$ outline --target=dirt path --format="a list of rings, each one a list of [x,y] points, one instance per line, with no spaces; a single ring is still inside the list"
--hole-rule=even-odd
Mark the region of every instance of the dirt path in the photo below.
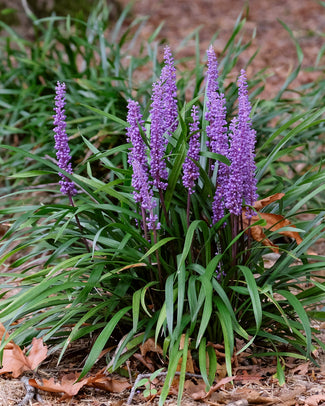
[[[275,94],[289,74],[298,64],[295,46],[288,33],[279,22],[279,18],[289,27],[300,44],[305,56],[303,66],[314,65],[319,51],[325,43],[325,39],[321,36],[325,31],[325,8],[315,0],[248,0],[249,9],[245,26],[245,38],[250,38],[255,30],[256,36],[252,46],[240,57],[238,69],[249,60],[256,50],[261,49],[247,73],[249,77],[261,69],[267,67],[274,75],[267,80],[264,96],[268,97]],[[165,38],[174,50],[185,37],[201,25],[200,36],[200,46],[201,54],[204,54],[214,33],[218,31],[219,35],[213,44],[217,54],[223,49],[232,31],[236,20],[243,9],[246,2],[242,0],[162,0],[158,1],[146,0],[136,0],[133,8],[134,16],[149,16],[148,22],[143,33],[144,38],[149,37],[163,20],[164,26],[159,34],[159,38]],[[303,72],[299,76],[294,85],[305,83],[315,78],[315,74]],[[193,40],[186,51],[188,55],[194,56],[195,45]],[[119,0],[125,6],[129,0]]]

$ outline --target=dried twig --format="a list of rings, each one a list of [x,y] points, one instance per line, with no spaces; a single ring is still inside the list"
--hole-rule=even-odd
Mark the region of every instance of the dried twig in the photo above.
[[[39,394],[37,393],[37,389],[33,387],[29,384],[29,378],[25,376],[23,376],[20,380],[25,386],[26,390],[26,394],[24,398],[22,400],[17,406],[25,406],[29,405],[31,401],[32,401],[35,397],[37,401],[41,403],[43,402],[43,400]]]

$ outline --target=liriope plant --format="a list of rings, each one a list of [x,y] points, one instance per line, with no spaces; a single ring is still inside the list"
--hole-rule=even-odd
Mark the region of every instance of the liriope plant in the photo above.
[[[104,347],[110,342],[119,344],[106,368],[114,371],[136,352],[140,344],[151,336],[162,346],[168,371],[159,402],[163,405],[176,370],[180,372],[179,404],[186,373],[186,358],[192,354],[208,387],[212,385],[215,378],[217,362],[213,344],[223,343],[228,374],[231,374],[236,335],[246,341],[243,350],[258,343],[278,358],[280,375],[282,357],[296,351],[300,357],[311,358],[314,345],[321,345],[310,322],[311,317],[320,318],[324,316],[315,306],[324,299],[325,284],[313,280],[313,270],[324,267],[324,258],[320,255],[310,260],[309,247],[325,233],[321,222],[325,211],[316,208],[313,220],[295,227],[285,216],[294,217],[317,194],[324,190],[324,175],[322,171],[311,171],[285,190],[259,195],[259,183],[282,149],[299,131],[303,132],[318,124],[324,108],[295,117],[274,132],[274,138],[283,132],[284,136],[268,155],[261,157],[255,149],[256,133],[252,125],[252,112],[245,71],[241,70],[238,82],[238,112],[227,114],[225,96],[219,78],[217,59],[212,46],[208,51],[208,69],[203,93],[182,105],[177,99],[176,72],[170,48],[165,47],[162,73],[153,85],[148,117],[144,116],[138,102],[129,98],[127,120],[110,116],[125,125],[127,142],[103,153],[83,137],[84,142],[91,154],[86,163],[87,176],[74,173],[70,165],[69,148],[65,131],[64,82],[57,83],[54,123],[58,164],[37,156],[39,163],[61,174],[61,192],[69,201],[30,207],[4,236],[1,251],[3,264],[14,252],[6,253],[14,236],[21,241],[13,250],[28,252],[10,265],[20,271],[7,280],[7,287],[21,277],[21,291],[15,297],[4,298],[0,304],[0,319],[12,333],[10,337],[23,345],[36,335],[61,349],[61,357],[72,341],[84,336],[98,334],[83,368],[82,377],[91,369]],[[92,174],[91,164],[99,161],[111,175],[105,182]],[[266,269],[264,253],[280,253],[270,269]],[[273,240],[282,235],[290,239],[284,242]]]

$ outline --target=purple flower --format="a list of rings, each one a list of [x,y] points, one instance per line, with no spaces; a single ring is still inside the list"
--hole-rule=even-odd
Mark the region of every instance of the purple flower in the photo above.
[[[151,188],[149,187],[148,176],[147,172],[144,171],[142,166],[140,162],[135,158],[132,163],[133,169],[132,185],[135,189],[134,193],[134,197],[136,201],[140,203],[142,210],[147,214],[146,218],[146,222],[149,229],[160,229],[160,223],[156,224],[158,218],[157,215],[154,215],[153,212],[155,205],[153,198],[153,193]]]
[[[182,179],[185,187],[188,188],[189,194],[194,193],[194,182],[198,179],[199,175],[199,169],[195,162],[199,160],[200,146],[200,136],[199,127],[198,110],[197,106],[193,105],[191,114],[193,121],[190,126],[191,137],[189,143],[189,147],[187,156],[183,165],[184,174]]]
[[[256,139],[256,131],[252,129],[250,116],[251,110],[251,106],[248,97],[246,74],[242,69],[238,82],[239,88],[238,92],[239,94],[238,117],[233,119],[230,126],[231,131],[230,138],[231,138],[229,156],[231,163],[228,190],[226,197],[226,206],[230,212],[236,215],[241,215],[242,211],[243,199],[247,205],[253,205],[257,198],[257,182],[255,176],[255,172],[256,168],[254,160],[255,155],[254,150]],[[253,211],[247,211],[248,216],[252,215]]]
[[[174,60],[170,49],[167,45],[164,50],[164,61],[165,65],[162,70],[160,78],[162,85],[163,89],[164,119],[164,124],[165,130],[169,136],[177,129],[178,123],[177,116],[178,118],[177,103],[177,97],[176,74],[176,69],[174,66]]]
[[[66,102],[65,101],[66,87],[65,83],[57,82],[56,91],[55,102],[55,106],[54,110],[56,114],[53,116],[54,122],[54,130],[55,148],[58,152],[56,154],[59,168],[63,170],[72,175],[73,173],[71,163],[70,149],[68,143],[68,138],[66,132],[65,111],[64,107]],[[71,197],[77,194],[77,191],[73,182],[67,177],[63,173],[58,172],[62,179],[60,182],[61,188],[62,193]]]
[[[207,133],[210,139],[210,148],[212,152],[228,157],[229,155],[229,150],[227,130],[226,111],[226,101],[223,94],[217,94],[211,104],[209,115],[210,122],[207,128]],[[215,223],[221,219],[224,215],[224,196],[227,190],[228,186],[229,167],[224,162],[217,161],[218,166],[217,173],[217,181],[216,190],[212,207],[213,214],[212,219],[213,223]]]
[[[165,190],[167,187],[167,183],[168,173],[166,167],[165,155],[166,149],[166,140],[164,137],[165,132],[164,119],[163,86],[159,79],[153,86],[151,110],[151,126],[150,149],[151,166],[150,171],[153,181],[153,185],[158,189]]]
[[[230,137],[231,139],[230,144],[229,157],[231,162],[228,186],[225,197],[225,204],[229,211],[234,214],[238,216],[242,214],[243,192],[243,171],[246,159],[243,155],[244,144],[244,139],[238,128],[238,118],[236,117],[231,121],[230,128]]]
[[[153,193],[148,180],[148,169],[146,153],[146,146],[141,136],[140,128],[145,134],[144,122],[140,110],[139,103],[128,99],[128,110],[127,121],[130,125],[127,129],[127,141],[132,144],[128,158],[129,165],[132,165],[133,170],[132,181],[132,185],[134,189],[133,195],[136,202],[140,204],[141,208],[146,215],[145,219],[149,229],[159,228],[159,224],[156,224],[157,216],[153,214],[155,203],[153,199]]]
[[[208,61],[207,86],[206,94],[207,98],[207,111],[205,117],[209,124],[206,128],[207,134],[209,140],[207,144],[210,148],[211,152],[223,155],[223,156],[228,157],[229,151],[226,115],[226,101],[223,93],[219,93],[218,78],[218,65],[215,53],[211,45],[207,51]],[[217,184],[212,209],[213,214],[212,219],[214,224],[224,216],[224,197],[228,184],[229,167],[225,164],[217,161],[218,166],[217,173]],[[214,169],[215,165],[211,165],[211,169]]]
[[[207,84],[206,93],[208,101],[207,103],[208,111],[210,107],[210,104],[214,98],[214,94],[219,90],[218,81],[218,75],[219,77],[218,68],[218,64],[216,56],[213,48],[211,44],[207,52],[208,62],[207,80]]]
[[[127,107],[128,109],[127,122],[131,125],[127,129],[127,141],[132,144],[128,158],[128,162],[132,165],[132,162],[136,159],[139,163],[144,171],[147,172],[148,170],[146,151],[146,146],[143,140],[141,134],[141,130],[145,135],[144,121],[142,115],[140,111],[140,106],[138,102],[129,99]]]
[[[243,169],[243,179],[244,183],[243,188],[243,195],[246,205],[252,206],[256,201],[258,197],[257,192],[257,181],[255,175],[256,171],[255,158],[256,131],[253,129],[250,116],[251,112],[251,105],[249,101],[247,81],[245,70],[241,70],[241,74],[239,78],[239,98],[238,96],[239,104],[239,111],[238,115],[239,125],[239,131],[242,133],[245,140],[243,144],[244,149],[244,153],[246,157],[246,164]],[[248,215],[252,215],[254,213],[248,210]]]
[[[153,179],[153,184],[157,189],[164,190],[167,188],[167,183],[168,173],[166,168],[165,155],[168,142],[168,138],[176,129],[178,125],[177,116],[177,98],[176,75],[176,70],[174,66],[174,61],[169,47],[166,47],[164,53],[164,60],[165,64],[162,70],[159,80],[153,84],[151,112],[151,130],[150,145],[151,167],[150,172]]]

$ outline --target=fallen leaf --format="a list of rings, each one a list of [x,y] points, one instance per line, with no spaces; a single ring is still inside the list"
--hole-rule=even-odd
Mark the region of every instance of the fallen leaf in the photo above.
[[[41,384],[34,379],[30,379],[29,382],[30,385],[41,390],[54,393],[64,393],[60,399],[60,400],[64,400],[69,399],[76,395],[82,387],[87,386],[93,387],[110,392],[114,392],[118,393],[130,388],[131,386],[127,381],[123,380],[115,379],[106,375],[100,372],[95,375],[83,379],[78,382],[79,374],[72,373],[67,375],[64,375],[59,382],[55,382],[54,378],[46,379],[41,380]]]
[[[160,345],[154,342],[156,341],[152,338],[148,338],[141,346],[140,344],[140,351],[142,356],[144,357],[146,356],[148,352],[152,352],[157,353],[161,355],[163,355],[163,351]]]
[[[319,394],[317,395],[313,395],[305,399],[305,405],[312,406],[316,406],[321,402],[325,401],[325,394]]]
[[[160,345],[156,343],[154,339],[153,338],[149,338],[141,345],[140,346],[140,350],[141,354],[134,354],[133,356],[144,365],[148,368],[150,372],[154,372],[157,368],[157,364],[154,359],[155,358],[150,355],[154,354],[163,355],[163,351]]]
[[[262,244],[269,247],[273,251],[276,253],[280,252],[278,246],[266,237],[264,230],[275,231],[282,229],[280,228],[288,227],[295,228],[295,226],[287,219],[284,216],[272,213],[260,212],[260,210],[269,204],[277,200],[281,199],[284,195],[283,193],[278,193],[258,201],[254,205],[255,210],[256,210],[258,214],[253,216],[249,219],[246,217],[245,210],[243,212],[242,219],[245,229],[262,218],[266,221],[266,225],[262,227],[258,225],[256,226],[251,226],[246,232],[256,241],[262,242]],[[284,231],[279,231],[279,234],[286,236],[295,240],[299,245],[302,241],[302,239],[299,234],[300,233],[290,230],[286,230]]]
[[[190,350],[187,351],[186,366],[186,372],[189,373],[194,373],[194,366],[192,356]],[[182,350],[184,349],[185,342],[185,339],[186,335],[184,334],[183,333],[180,340],[179,349]],[[183,357],[180,357],[176,370],[176,371],[180,372],[181,370],[183,359]],[[188,339],[189,341],[191,340],[189,339]]]
[[[0,323],[0,338],[2,341],[3,335],[5,335],[5,339],[6,341],[9,337],[9,335],[6,331],[6,328],[4,327],[2,323]]]
[[[279,200],[286,195],[283,193],[276,193],[276,194],[269,196],[263,199],[259,200],[254,203],[254,207],[257,211],[261,211],[260,210],[268,205],[273,202]]]
[[[11,346],[4,349],[3,353],[2,368],[0,368],[0,374],[11,373],[14,378],[19,377],[23,372],[36,369],[40,364],[47,356],[47,347],[43,343],[42,339],[38,339],[34,337],[32,341],[32,346],[30,352],[28,356],[26,356],[24,351],[20,349],[20,347],[13,342],[10,342]]]
[[[117,379],[113,378],[101,373],[100,373],[98,374],[97,374],[93,377],[89,377],[87,382],[87,386],[91,386],[103,390],[110,392],[118,393],[122,392],[127,389],[131,388],[131,386],[129,382],[125,380]]]
[[[227,377],[222,379],[216,384],[212,386],[211,387],[207,393],[202,388],[200,391],[200,389],[196,392],[192,393],[191,396],[194,400],[202,400],[207,398],[211,396],[212,393],[216,391],[221,387],[226,384],[234,380],[235,376],[230,376],[232,377]]]
[[[60,400],[63,400],[71,398],[78,393],[81,388],[87,384],[89,378],[86,378],[78,382],[76,382],[79,376],[73,373],[72,374],[64,375],[60,382],[55,382],[54,378],[47,379],[43,379],[41,385],[34,379],[30,379],[29,383],[31,386],[44,391],[55,393],[64,393]]]
[[[303,375],[307,375],[310,365],[310,363],[308,362],[306,363],[301,364],[294,368],[291,372],[294,374]]]

